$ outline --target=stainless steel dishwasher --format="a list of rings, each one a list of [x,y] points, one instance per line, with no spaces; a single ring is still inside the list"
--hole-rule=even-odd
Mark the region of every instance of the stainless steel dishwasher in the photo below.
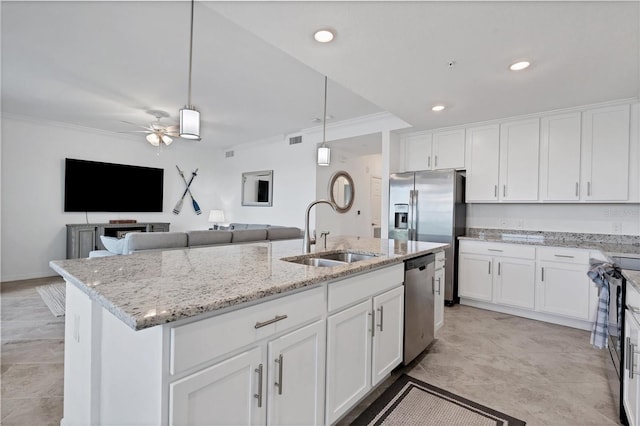
[[[404,330],[404,349],[403,364],[408,364],[427,348],[434,338],[434,290],[435,254],[430,254],[405,261],[405,295]]]

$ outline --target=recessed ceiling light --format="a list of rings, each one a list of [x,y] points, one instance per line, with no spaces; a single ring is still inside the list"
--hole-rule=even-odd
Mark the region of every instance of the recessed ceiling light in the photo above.
[[[432,107],[432,111],[438,112],[444,110],[445,108],[445,106],[443,105],[436,105]]]
[[[530,66],[530,62],[526,61],[519,61],[509,66],[510,70],[514,71],[518,71],[523,70],[529,67]]]
[[[330,42],[334,39],[334,35],[332,31],[327,29],[321,29],[323,30],[319,30],[314,33],[314,39],[318,42],[322,43],[326,43]]]

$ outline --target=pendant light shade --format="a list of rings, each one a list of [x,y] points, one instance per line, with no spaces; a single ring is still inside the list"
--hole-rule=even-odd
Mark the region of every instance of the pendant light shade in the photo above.
[[[189,57],[188,91],[188,103],[184,108],[180,110],[180,125],[179,134],[181,138],[195,140],[200,140],[200,114],[191,103],[192,75],[192,63],[193,41],[194,4],[194,0],[192,0],[191,3],[190,38]]]
[[[321,146],[318,148],[317,163],[320,166],[326,166],[330,165],[330,148],[326,146]]]
[[[186,107],[180,110],[180,137],[187,139],[200,140],[200,113],[192,106],[184,106]]]
[[[322,145],[318,148],[317,159],[317,164],[320,166],[330,166],[330,148],[326,146],[326,122],[327,116],[326,112],[327,88],[327,78],[325,75],[324,88],[324,109],[322,121],[323,123],[323,138]]]

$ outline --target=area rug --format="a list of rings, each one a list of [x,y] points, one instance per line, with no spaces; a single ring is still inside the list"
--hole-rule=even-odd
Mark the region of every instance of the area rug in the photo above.
[[[525,422],[456,395],[403,374],[351,424],[356,425],[463,425],[467,426],[486,425],[523,426]]]
[[[65,315],[65,283],[56,283],[36,287],[36,290],[40,295],[43,300],[54,316],[59,317]]]

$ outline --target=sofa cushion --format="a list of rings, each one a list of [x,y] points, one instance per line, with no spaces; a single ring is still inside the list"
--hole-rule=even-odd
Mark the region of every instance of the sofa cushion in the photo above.
[[[235,230],[259,229],[265,229],[269,227],[269,225],[267,224],[258,224],[236,223],[230,223],[228,229]]]
[[[233,235],[231,243],[249,242],[254,241],[262,241],[267,240],[267,229],[248,229],[246,230],[236,230],[232,231]]]
[[[127,248],[126,247],[127,253],[126,254],[142,250],[163,249],[187,247],[187,234],[183,232],[142,232],[138,233],[128,233],[125,237]]]
[[[293,239],[302,238],[302,232],[299,228],[295,227],[269,227],[267,230],[267,240]]]
[[[221,244],[227,244],[231,243],[232,239],[232,231],[210,230],[194,230],[187,232],[188,238],[188,244],[190,247],[197,246]]]
[[[103,245],[108,252],[115,254],[123,254],[123,250],[125,246],[124,238],[118,238],[102,235],[101,234],[100,239]]]

